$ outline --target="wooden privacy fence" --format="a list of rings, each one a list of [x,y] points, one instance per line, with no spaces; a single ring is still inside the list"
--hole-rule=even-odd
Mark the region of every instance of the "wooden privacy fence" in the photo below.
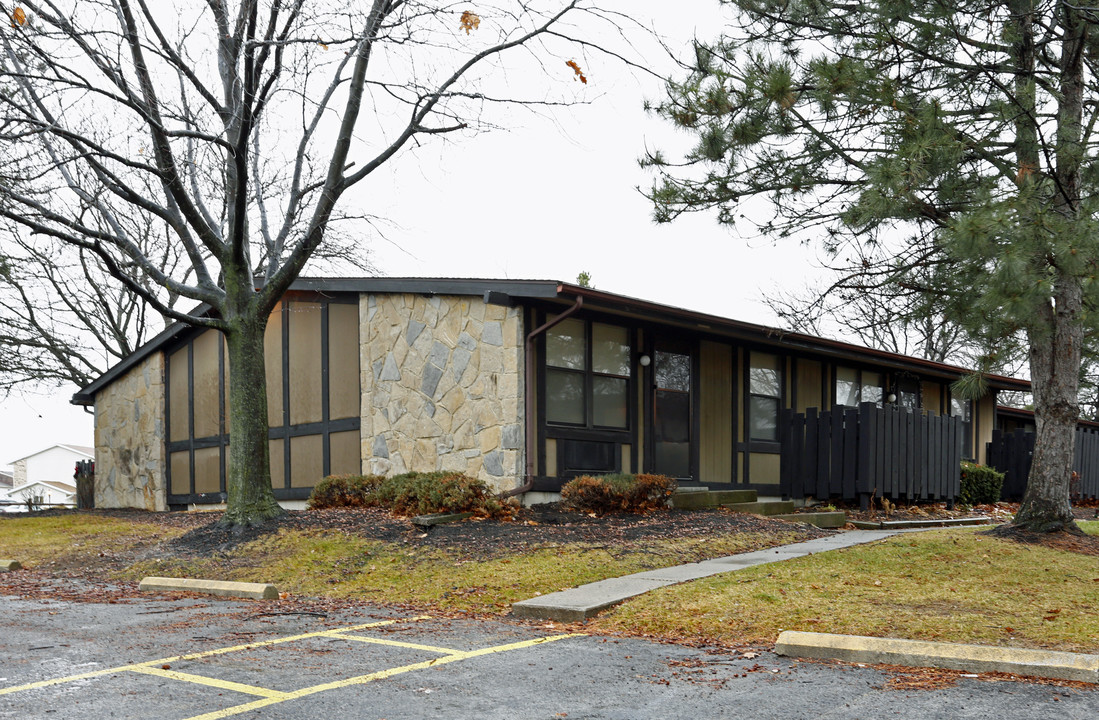
[[[90,509],[94,508],[94,486],[95,466],[94,461],[77,461],[75,465],[74,474],[74,478],[76,482],[76,490],[77,509]]]
[[[874,403],[863,403],[858,408],[838,406],[823,413],[812,407],[803,414],[784,411],[781,423],[781,491],[784,497],[799,499],[810,497],[821,500],[839,498],[849,502],[858,499],[864,509],[874,496],[898,500],[944,500],[952,504],[960,489],[960,465],[962,458],[962,425],[957,418],[910,411],[896,406],[877,407]]]
[[[1012,432],[993,430],[992,441],[987,444],[987,464],[1006,475],[1000,496],[1004,499],[1020,499],[1025,492],[1031,465],[1036,434],[1019,429]],[[1076,432],[1073,468],[1075,474],[1070,491],[1073,498],[1091,499],[1099,497],[1099,430],[1088,428],[1077,428]]]

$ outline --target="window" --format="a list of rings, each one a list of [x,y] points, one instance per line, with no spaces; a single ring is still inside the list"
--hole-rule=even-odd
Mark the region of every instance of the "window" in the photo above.
[[[749,363],[749,392],[748,397],[749,439],[753,440],[778,441],[778,415],[781,399],[781,360],[778,356],[751,351]]]
[[[835,404],[852,407],[856,407],[863,402],[872,402],[881,408],[883,399],[882,378],[880,373],[865,371],[844,367],[836,367],[836,389]]]
[[[971,458],[973,454],[972,451],[972,401],[962,399],[951,394],[950,403],[950,415],[958,418],[962,426],[962,452],[964,457]]]
[[[628,408],[631,350],[627,328],[569,318],[546,332],[546,420],[550,423],[596,428],[629,429]]]

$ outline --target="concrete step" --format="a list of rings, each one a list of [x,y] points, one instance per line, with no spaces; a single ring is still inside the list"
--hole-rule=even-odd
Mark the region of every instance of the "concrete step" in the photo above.
[[[722,507],[738,512],[769,516],[793,513],[795,506],[793,501],[761,501],[759,502],[749,502],[723,503]]]
[[[769,516],[775,519],[805,523],[823,528],[842,528],[847,522],[846,514],[841,511],[835,511],[832,512],[796,513],[775,515]]]
[[[709,492],[709,486],[695,485],[678,485],[675,494],[682,494],[704,492]]]
[[[755,502],[758,493],[751,490],[720,490],[716,491],[694,492],[672,495],[672,506],[677,509],[698,509],[713,508],[730,503],[739,504]]]

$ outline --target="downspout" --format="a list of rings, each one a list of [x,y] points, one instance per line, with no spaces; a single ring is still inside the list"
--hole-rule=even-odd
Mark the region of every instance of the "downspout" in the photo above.
[[[524,484],[518,487],[500,494],[500,498],[509,498],[529,492],[533,488],[537,434],[537,422],[534,399],[534,379],[536,372],[535,339],[573,314],[583,306],[583,296],[578,296],[573,305],[553,319],[540,326],[528,334],[525,341],[525,393],[524,397],[525,415],[525,450],[526,456]]]

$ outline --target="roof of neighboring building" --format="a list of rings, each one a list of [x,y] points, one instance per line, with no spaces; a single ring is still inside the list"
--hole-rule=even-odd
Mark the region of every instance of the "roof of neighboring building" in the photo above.
[[[83,455],[90,459],[94,459],[94,448],[86,446],[56,443],[24,456],[17,458],[10,463],[13,464],[30,458],[57,448],[61,448],[77,454]]]
[[[996,409],[997,414],[1015,418],[1033,423],[1035,422],[1035,411],[1028,409],[1016,408],[997,404]],[[1077,424],[1080,427],[1093,428],[1099,428],[1099,421],[1086,419],[1077,419]]]
[[[873,364],[899,371],[916,372],[945,379],[954,379],[970,373],[970,369],[843,342],[741,321],[553,280],[466,279],[461,278],[301,278],[291,285],[291,291],[375,293],[410,293],[428,295],[457,295],[482,296],[487,303],[512,305],[536,303],[568,306],[582,298],[585,307],[614,315],[675,326],[696,333],[714,337],[735,339],[788,350],[798,350],[836,359]],[[174,323],[72,397],[73,404],[92,405],[97,392],[166,344],[191,329],[186,323]],[[990,374],[985,376],[991,389],[1030,390],[1030,381]],[[205,313],[204,305],[192,312]]]
[[[9,497],[28,488],[36,486],[45,486],[62,492],[70,495],[76,493],[76,488],[74,485],[58,481],[34,481],[3,491]]]

